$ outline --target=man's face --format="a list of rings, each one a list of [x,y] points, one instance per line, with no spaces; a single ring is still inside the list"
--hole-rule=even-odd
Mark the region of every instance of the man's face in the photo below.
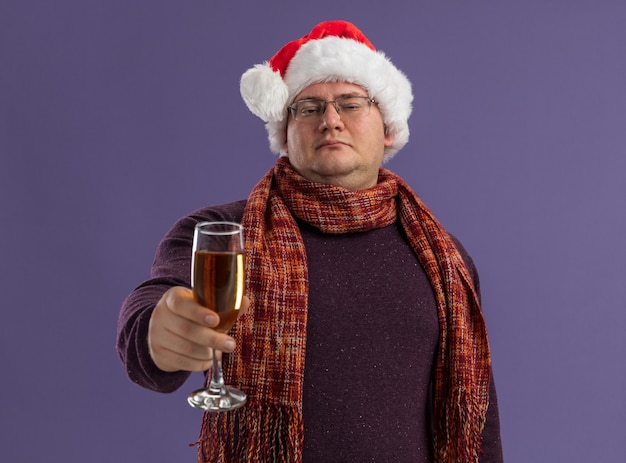
[[[382,116],[376,104],[372,104],[369,112],[355,117],[348,117],[337,112],[333,104],[328,104],[322,117],[313,122],[308,120],[294,120],[290,114],[287,129],[286,149],[290,162],[295,170],[310,181],[331,184],[354,190],[370,188],[377,183],[378,171],[382,163],[384,148],[393,144],[393,137],[385,134]],[[310,85],[304,89],[295,97],[295,101],[311,98],[323,100],[334,100],[342,96],[369,96],[361,86],[344,82],[330,82]]]

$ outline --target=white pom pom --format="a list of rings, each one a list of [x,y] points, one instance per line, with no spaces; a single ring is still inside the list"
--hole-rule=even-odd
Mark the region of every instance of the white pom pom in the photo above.
[[[272,70],[267,62],[263,64],[259,64],[248,70],[242,75],[240,83],[240,93],[246,104],[251,112],[266,122],[283,120],[286,115],[286,108],[288,97],[288,89],[279,73]]]

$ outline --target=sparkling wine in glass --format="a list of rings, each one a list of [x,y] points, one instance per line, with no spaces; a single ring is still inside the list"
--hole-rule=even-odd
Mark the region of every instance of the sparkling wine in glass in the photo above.
[[[194,231],[192,267],[192,289],[195,300],[200,304],[217,313],[220,319],[219,325],[215,329],[221,332],[227,332],[237,319],[238,311],[241,307],[244,291],[244,261],[243,228],[240,224],[231,222],[203,222],[197,224]],[[221,365],[214,348],[210,381],[208,387],[192,392],[188,397],[189,404],[193,407],[209,411],[226,411],[238,408],[246,403],[246,394],[224,383]]]

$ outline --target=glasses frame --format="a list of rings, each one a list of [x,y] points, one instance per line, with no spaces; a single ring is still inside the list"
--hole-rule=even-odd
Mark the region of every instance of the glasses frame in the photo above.
[[[302,122],[316,122],[322,119],[329,104],[332,104],[341,120],[341,110],[339,103],[343,100],[357,98],[366,100],[367,104],[368,113],[362,115],[368,115],[372,104],[377,104],[377,101],[372,97],[360,95],[344,95],[346,96],[341,96],[333,100],[326,100],[315,98],[308,98],[296,101],[287,107],[288,110],[294,120]],[[310,117],[298,118],[296,110],[297,105],[304,102],[315,102],[321,104],[321,111],[317,114]]]

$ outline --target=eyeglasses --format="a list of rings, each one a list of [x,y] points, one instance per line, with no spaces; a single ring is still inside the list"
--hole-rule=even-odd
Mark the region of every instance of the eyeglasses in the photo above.
[[[319,121],[322,117],[329,103],[333,105],[335,109],[341,118],[352,119],[369,114],[372,103],[376,103],[375,99],[364,96],[343,96],[334,100],[306,99],[297,101],[287,107],[293,118],[298,121],[315,122]]]

